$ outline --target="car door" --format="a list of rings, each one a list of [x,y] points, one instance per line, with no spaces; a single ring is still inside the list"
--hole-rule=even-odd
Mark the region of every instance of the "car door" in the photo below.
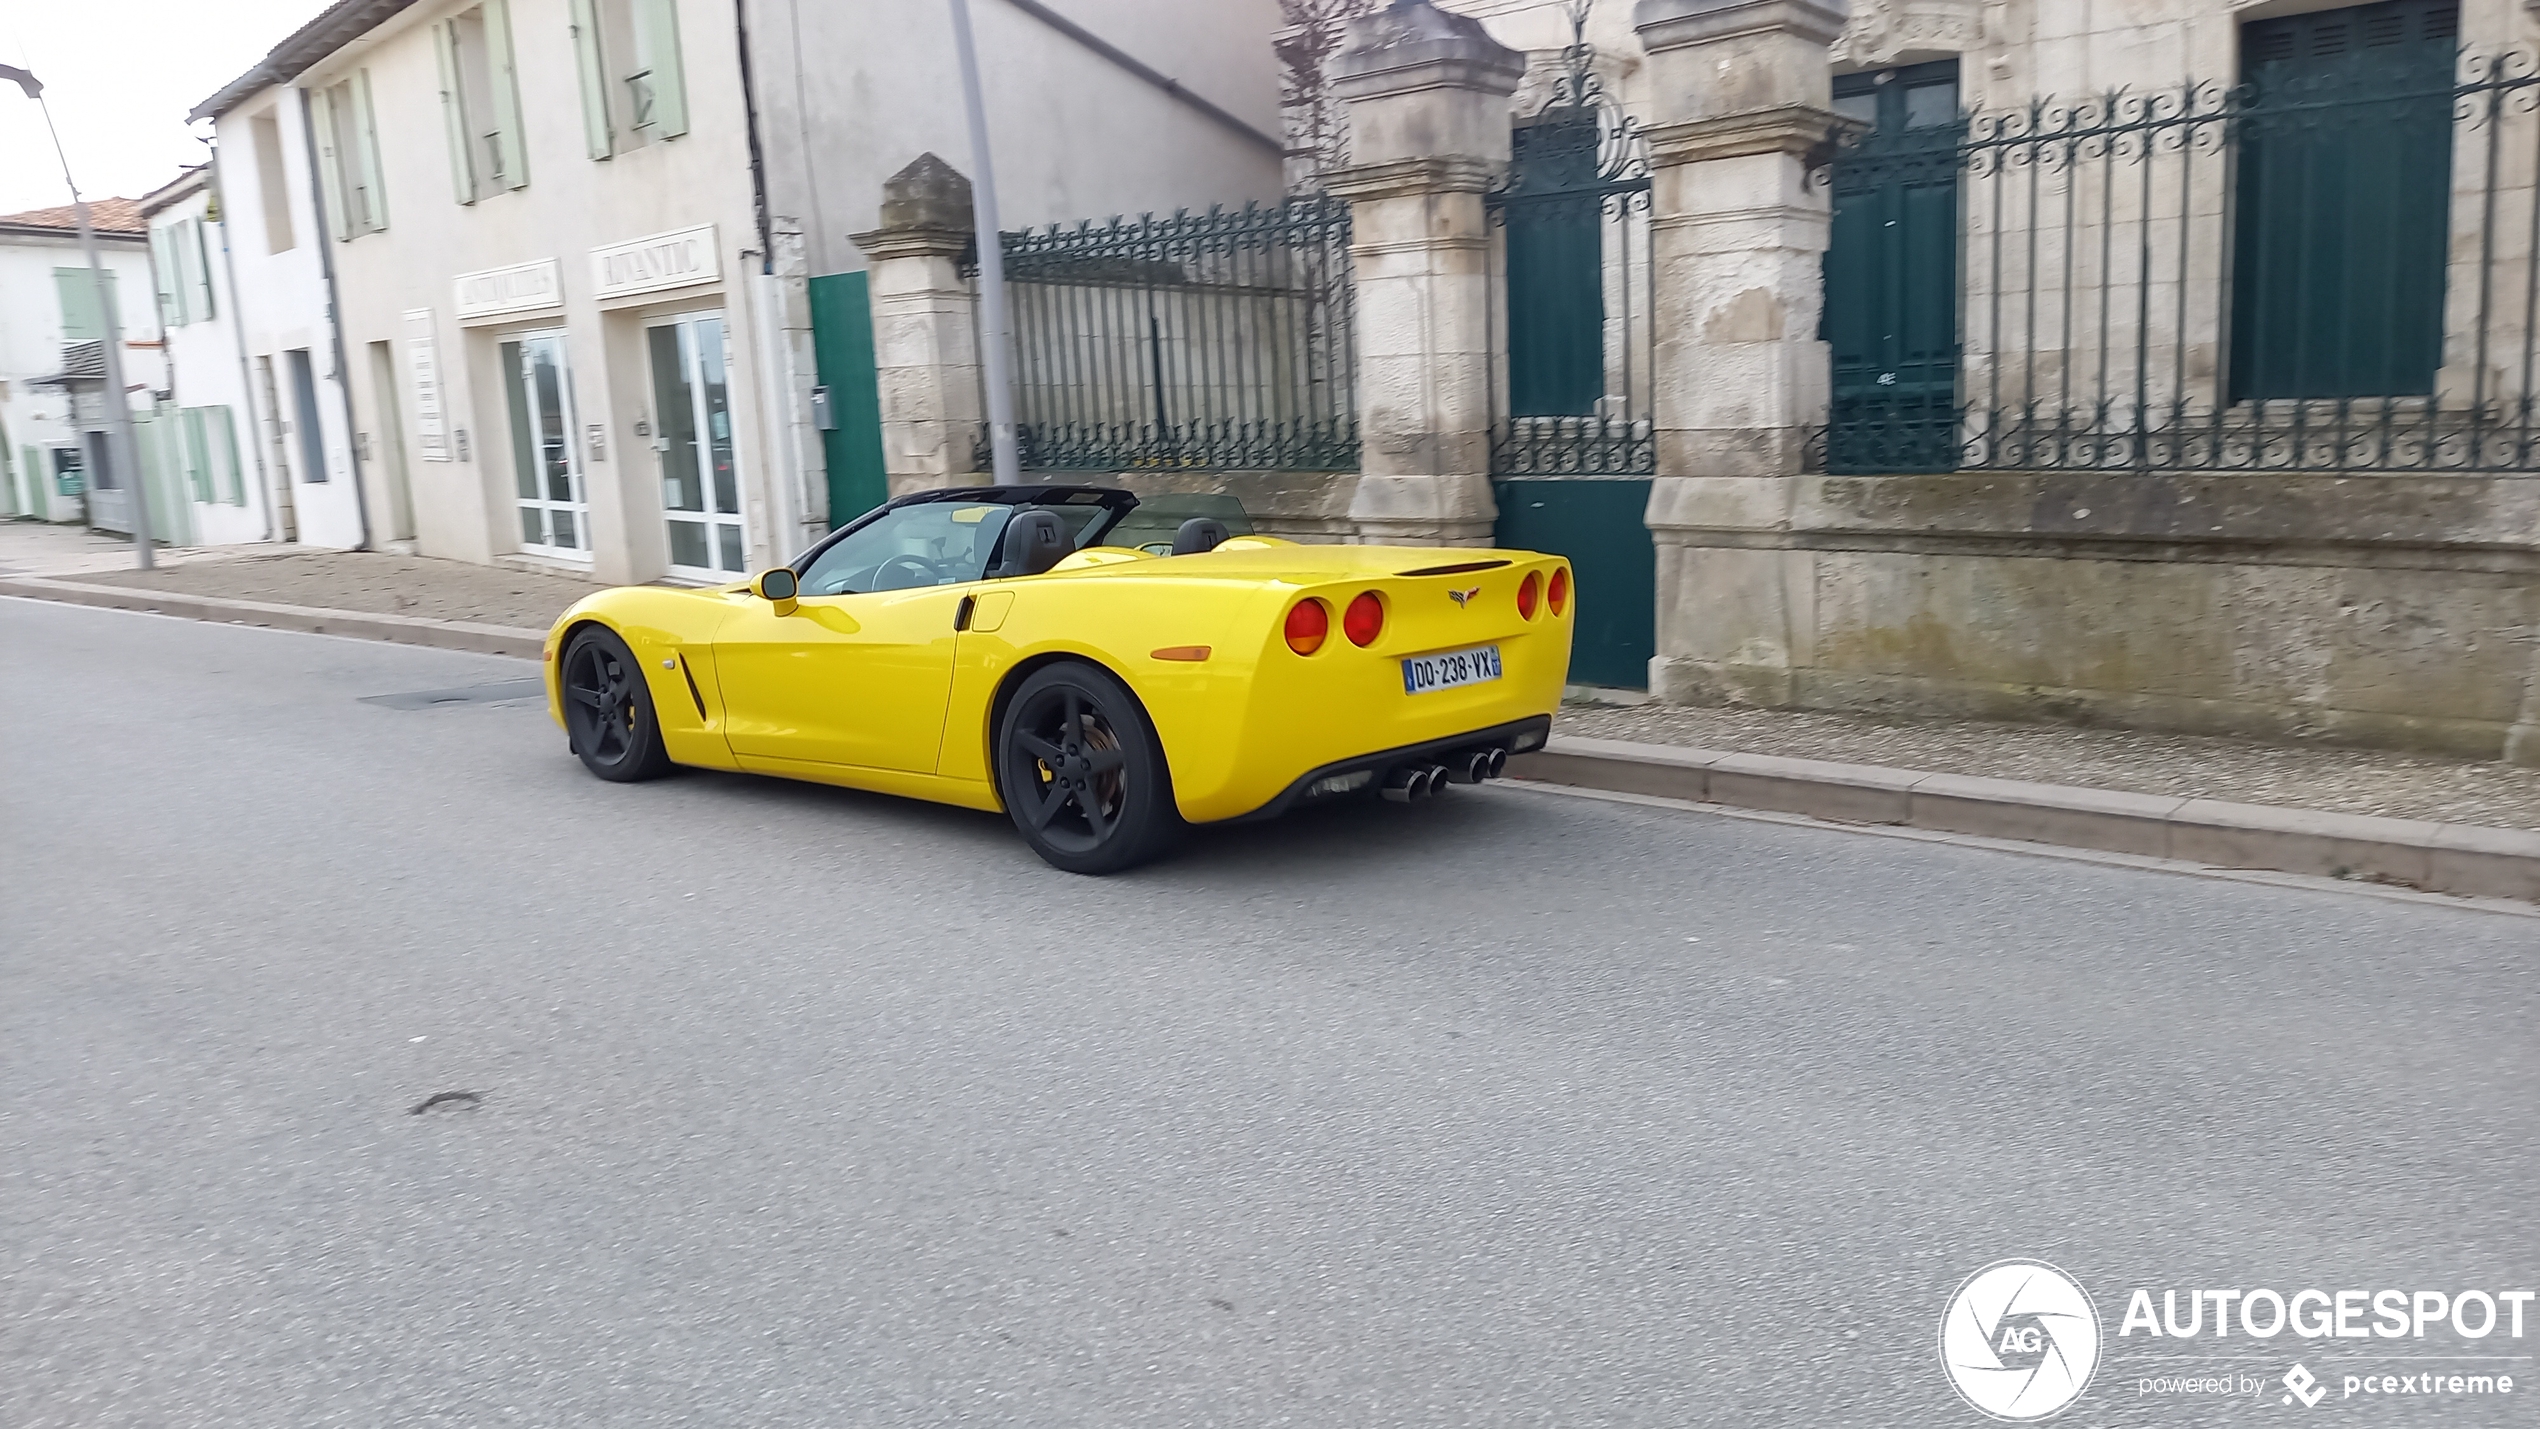
[[[735,755],[922,773],[935,771],[952,680],[956,610],[975,582],[860,593],[803,596],[787,614],[769,602],[752,599],[717,631],[715,648],[728,737]]]

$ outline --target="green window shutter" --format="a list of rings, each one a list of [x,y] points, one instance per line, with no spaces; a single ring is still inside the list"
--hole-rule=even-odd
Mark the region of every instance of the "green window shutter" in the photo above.
[[[104,318],[98,306],[92,271],[86,267],[55,269],[65,342],[98,341],[104,338]],[[120,308],[116,273],[105,274],[108,298]]]
[[[183,466],[192,500],[209,505],[214,499],[204,419],[206,408],[186,408],[181,412],[181,432],[183,455]]]
[[[614,151],[607,95],[608,81],[601,50],[595,0],[572,0],[571,19],[588,153],[593,160],[609,159]]]
[[[212,466],[216,475],[216,488],[221,500],[232,506],[245,506],[245,497],[232,409],[226,406],[205,408],[205,434]]]
[[[525,187],[529,182],[507,3],[503,0],[485,0],[482,10],[488,57],[488,65],[505,185],[513,190]]]
[[[456,200],[462,204],[474,202],[474,167],[461,88],[453,21],[441,21],[432,26],[438,61],[442,103]]]
[[[203,223],[201,219],[188,219],[177,237],[179,264],[185,279],[185,304],[189,322],[207,320],[216,316]]]
[[[638,61],[646,71],[652,96],[651,125],[656,137],[676,137],[688,131],[676,12],[676,0],[633,0],[632,7]]]
[[[388,220],[370,81],[367,68],[357,72],[352,81],[356,126],[360,148],[358,167],[363,187],[368,197],[367,231],[383,231],[388,225]]]
[[[337,149],[335,106],[331,95],[325,89],[304,90],[305,101],[311,106],[311,119],[318,143],[317,166],[319,170],[328,230],[337,241],[345,241],[354,234],[346,211],[342,164],[344,158]]]
[[[163,328],[180,325],[185,320],[181,317],[179,278],[177,274],[173,227],[153,227],[149,233],[151,260],[157,300]]]

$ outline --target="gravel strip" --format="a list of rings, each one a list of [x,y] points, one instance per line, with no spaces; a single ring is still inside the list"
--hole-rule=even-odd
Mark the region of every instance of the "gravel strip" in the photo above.
[[[1557,732],[1582,736],[1888,766],[1905,769],[2372,815],[2528,829],[2540,828],[2540,770],[2424,755],[2317,745],[2276,745],[2209,737],[1979,721],[1897,721],[1837,713],[1650,705],[1623,707],[1571,701],[1559,713]]]
[[[162,589],[180,593],[441,620],[466,621],[544,631],[565,608],[603,587],[574,577],[431,558],[363,552],[291,551],[270,554],[185,561],[146,572],[122,571],[64,576],[81,583]]]

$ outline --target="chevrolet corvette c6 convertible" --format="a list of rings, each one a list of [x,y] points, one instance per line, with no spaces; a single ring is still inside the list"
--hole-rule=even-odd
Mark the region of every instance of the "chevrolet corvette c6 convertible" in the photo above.
[[[586,768],[607,781],[646,780],[683,765],[770,774],[1006,812],[1035,851],[1057,868],[1092,874],[1124,869],[1155,855],[1181,824],[1270,816],[1301,803],[1375,790],[1400,801],[1496,776],[1509,755],[1542,745],[1566,674],[1574,615],[1571,571],[1560,557],[1513,550],[1298,544],[1250,533],[1238,503],[1222,497],[1140,499],[1124,491],[1076,485],[941,490],[897,499],[835,532],[791,565],[722,588],[626,587],[596,593],[563,613],[544,642],[549,703]]]

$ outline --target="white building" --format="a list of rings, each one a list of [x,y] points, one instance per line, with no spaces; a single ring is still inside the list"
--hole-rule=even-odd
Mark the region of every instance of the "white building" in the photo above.
[[[227,250],[221,268],[232,289],[232,317],[245,350],[253,432],[240,431],[242,446],[252,440],[270,504],[270,530],[281,540],[339,548],[369,548],[396,539],[378,518],[382,497],[366,491],[359,471],[341,367],[342,348],[332,317],[330,270],[316,166],[309,159],[303,92],[286,85],[252,82],[252,74],[217,114],[214,188]]]
[[[246,352],[236,320],[236,292],[230,280],[228,235],[213,197],[209,165],[193,168],[143,199],[168,379],[149,427],[156,455],[155,471],[183,500],[186,531],[155,531],[164,538],[214,546],[273,539],[272,505],[256,431]]]
[[[81,250],[73,209],[68,206],[0,216],[0,514],[67,523],[89,519],[89,489],[109,467],[96,379],[75,377],[69,386],[58,380],[102,365],[97,347],[103,332],[91,274]],[[152,276],[142,216],[134,200],[107,198],[91,204],[91,220],[104,260],[125,345],[124,368],[136,417],[149,415],[153,390],[164,385],[158,332],[150,300]]]
[[[421,553],[583,572],[603,581],[724,579],[780,561],[881,496],[871,334],[851,232],[872,227],[883,178],[930,149],[967,166],[949,22],[931,2],[814,6],[682,0],[341,0],[195,111],[217,123],[223,196],[257,405],[272,467],[287,473],[297,539],[344,545],[411,542]],[[977,6],[1007,227],[1278,194],[1274,0],[1069,0],[1065,14],[1036,0],[984,0]]]

